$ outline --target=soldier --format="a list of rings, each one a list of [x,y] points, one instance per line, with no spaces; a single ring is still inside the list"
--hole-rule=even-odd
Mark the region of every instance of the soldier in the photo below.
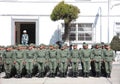
[[[70,58],[70,54],[69,49],[68,49],[66,44],[63,44],[60,52],[59,61],[60,67],[59,65],[60,74],[61,72],[61,77],[65,77],[67,73],[68,65],[68,61],[69,63],[68,59]]]
[[[73,50],[71,50],[71,55],[70,56],[72,67],[72,76],[75,77],[76,77],[78,73],[78,69],[79,57],[79,50],[77,49],[77,45],[73,45]]]
[[[103,53],[101,47],[100,49],[100,44],[96,44],[95,47],[96,48],[92,51],[92,55],[93,57],[92,58],[94,62],[95,68],[95,74],[96,72],[95,76],[97,77],[100,77],[101,71],[101,62],[103,59]]]
[[[6,52],[3,53],[3,59],[5,72],[6,75],[5,78],[10,78],[11,76],[11,72],[13,61],[13,57],[12,46],[8,46],[6,49]]]
[[[0,74],[3,70],[3,54],[5,51],[4,46],[0,46]]]
[[[21,78],[22,76],[22,70],[25,63],[25,53],[24,49],[22,45],[18,45],[18,51],[16,53],[14,61],[15,67],[17,72],[15,76],[15,78]]]
[[[28,45],[29,37],[26,30],[24,30],[22,35],[21,42],[23,45]]]
[[[106,46],[106,50],[103,51],[104,59],[105,67],[106,77],[110,77],[112,67],[112,63],[114,60],[114,55],[113,51],[110,46],[109,44],[104,45]]]
[[[87,43],[83,43],[83,48],[80,52],[81,61],[83,66],[83,69],[84,77],[89,77],[89,71],[91,58],[91,49],[88,49],[88,44]]]
[[[54,46],[52,45],[50,45],[49,48],[50,48],[47,54],[48,59],[47,57],[48,60],[49,58],[49,62],[50,74],[51,77],[55,77],[56,70],[57,66],[57,52]]]
[[[26,77],[29,78],[33,77],[32,76],[33,71],[33,67],[35,62],[36,57],[35,56],[35,52],[34,47],[36,47],[32,44],[30,44],[30,47],[29,45],[28,50],[25,54],[25,60],[27,73]]]
[[[36,51],[36,60],[38,68],[38,72],[36,76],[37,77],[44,77],[45,71],[45,64],[47,60],[47,56],[46,58],[47,54],[46,49],[45,50],[45,45],[43,44],[41,44],[39,48],[40,49]]]

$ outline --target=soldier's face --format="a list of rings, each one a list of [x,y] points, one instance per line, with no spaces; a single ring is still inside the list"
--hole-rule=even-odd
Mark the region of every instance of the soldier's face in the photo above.
[[[84,49],[88,49],[88,46],[83,46]]]
[[[106,49],[111,49],[111,47],[110,46],[106,46]]]
[[[100,47],[97,45],[94,47],[97,49]]]
[[[72,47],[75,49],[77,49],[77,45],[76,45]]]
[[[50,49],[54,49],[54,47],[52,46],[49,47]]]

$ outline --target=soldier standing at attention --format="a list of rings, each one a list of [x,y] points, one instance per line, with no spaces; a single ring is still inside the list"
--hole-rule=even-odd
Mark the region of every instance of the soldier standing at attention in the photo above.
[[[84,77],[89,77],[89,71],[91,58],[91,49],[88,49],[88,44],[84,43],[83,44],[83,49],[81,49],[80,54],[81,60],[83,67],[83,71]]]
[[[28,45],[29,37],[26,30],[24,30],[22,36],[21,41],[22,45]]]
[[[110,46],[109,44],[104,45],[106,46],[106,51],[105,49],[103,53],[104,57],[105,67],[106,77],[112,77],[110,76],[112,67],[112,63],[114,60],[114,55],[113,51]]]
[[[47,57],[49,58],[47,58],[49,61],[50,75],[51,77],[55,77],[56,70],[57,66],[57,59],[58,55],[57,57],[57,52],[54,46],[52,45],[49,46],[50,50],[49,48],[47,55],[49,55]]]
[[[100,77],[101,71],[101,62],[103,59],[103,53],[101,47],[100,49],[100,44],[96,44],[95,47],[95,48],[92,52],[93,57],[92,58],[94,62],[95,68],[95,75],[96,77]]]
[[[72,76],[75,77],[76,77],[78,73],[78,69],[79,57],[79,50],[77,49],[77,45],[73,45],[73,49],[71,51],[70,60],[71,58],[72,70]]]
[[[12,46],[8,46],[6,49],[6,51],[3,55],[3,59],[5,72],[6,75],[5,78],[10,78],[11,76],[11,71],[13,63],[13,57]]]
[[[35,52],[34,47],[36,47],[32,44],[30,44],[30,47],[29,45],[28,50],[25,54],[25,60],[27,73],[26,77],[29,78],[33,77],[32,76],[33,70],[33,66],[35,62]]]
[[[42,43],[36,53],[36,60],[38,68],[38,72],[36,76],[37,77],[44,77],[45,69],[45,64],[47,59],[46,55],[47,57],[46,48],[45,50],[45,45],[43,44]]]
[[[22,70],[25,63],[25,56],[24,52],[23,45],[18,45],[18,51],[16,53],[14,61],[15,67],[17,72],[15,76],[15,78],[21,78],[22,76]]]
[[[0,46],[0,74],[3,70],[3,53],[5,53],[5,49],[4,46]]]
[[[70,54],[69,49],[68,49],[66,44],[63,44],[60,52],[59,61],[60,63],[58,64],[60,64],[59,68],[61,75],[61,77],[65,77],[67,73],[68,63],[68,59],[70,58]]]

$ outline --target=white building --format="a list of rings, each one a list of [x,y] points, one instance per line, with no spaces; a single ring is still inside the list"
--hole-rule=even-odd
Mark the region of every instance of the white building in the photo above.
[[[64,26],[63,25],[63,21],[57,21],[55,22],[50,19],[50,15],[53,9],[61,0],[0,0],[0,45],[10,45],[19,44],[22,31],[25,29],[27,30],[30,38],[30,43],[34,43],[37,45],[39,45],[41,43],[50,44],[54,44],[56,41],[61,40],[61,35],[63,31]],[[118,0],[63,0],[66,2],[64,3],[72,4],[78,7],[80,10],[79,18],[72,22],[71,32],[70,37],[71,40],[70,43],[76,43],[80,45],[84,42],[86,42],[90,44],[98,42],[100,43],[101,42],[110,43],[114,35],[118,34],[119,36],[120,34],[120,1]]]

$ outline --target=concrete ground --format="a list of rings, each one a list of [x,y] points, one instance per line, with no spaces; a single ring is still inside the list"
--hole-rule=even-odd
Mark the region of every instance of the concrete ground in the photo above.
[[[111,78],[100,77],[100,78],[91,77],[87,78],[80,77],[74,78],[69,77],[63,78],[58,77],[52,78],[47,77],[41,78],[35,78],[37,77],[29,78],[22,78],[18,79],[14,78],[6,79],[2,78],[4,75],[4,73],[1,73],[0,78],[0,84],[120,84],[120,63],[113,63],[112,73],[111,74]]]

